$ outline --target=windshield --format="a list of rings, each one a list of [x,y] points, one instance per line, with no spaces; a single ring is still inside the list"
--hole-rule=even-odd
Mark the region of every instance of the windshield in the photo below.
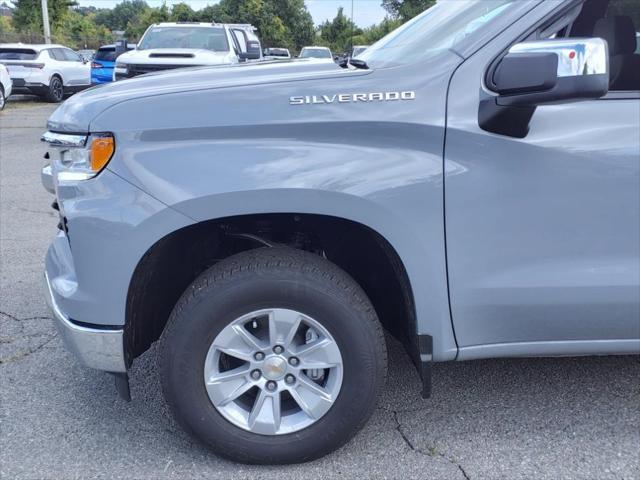
[[[360,47],[354,47],[353,51],[352,56],[355,57],[359,55],[364,52],[367,48],[362,46]]]
[[[332,58],[331,52],[327,49],[315,48],[304,48],[300,54],[300,58]]]
[[[34,60],[38,56],[38,52],[34,50],[29,49],[7,48],[0,48],[0,60]]]
[[[149,28],[140,42],[138,49],[174,48],[203,49],[215,51],[229,51],[226,33],[223,27],[191,27],[187,26],[173,27],[166,27],[158,26]]]
[[[432,56],[444,50],[455,49],[456,45],[488,25],[518,4],[520,0],[439,0],[436,4],[423,13],[392,32],[364,51],[357,57],[368,63],[377,63],[402,64]]]

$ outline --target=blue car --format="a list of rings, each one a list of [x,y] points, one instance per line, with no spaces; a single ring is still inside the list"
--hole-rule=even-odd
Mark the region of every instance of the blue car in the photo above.
[[[98,49],[91,64],[91,84],[101,84],[111,82],[113,79],[113,71],[117,57],[116,50],[116,45],[104,45]],[[136,44],[127,44],[127,51],[132,50],[136,48]]]

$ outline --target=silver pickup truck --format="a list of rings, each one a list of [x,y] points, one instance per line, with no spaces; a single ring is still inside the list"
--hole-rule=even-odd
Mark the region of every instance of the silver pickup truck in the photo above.
[[[157,341],[159,366],[165,398],[182,426],[221,455],[248,463],[285,463],[312,460],[346,443],[366,422],[386,381],[385,330],[403,341],[422,379],[424,397],[429,397],[432,362],[501,357],[622,354],[640,353],[640,60],[635,50],[639,3],[614,0],[444,0],[381,40],[342,69],[333,63],[298,61],[193,69],[149,75],[89,90],[69,99],[50,118],[46,135],[51,163],[43,171],[43,183],[55,194],[60,228],[46,256],[46,295],[65,343],[85,365],[114,374],[120,395],[129,397],[127,373],[135,359]]]

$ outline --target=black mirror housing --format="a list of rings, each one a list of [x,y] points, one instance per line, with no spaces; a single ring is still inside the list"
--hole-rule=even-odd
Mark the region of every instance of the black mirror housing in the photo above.
[[[257,60],[261,58],[262,54],[260,43],[256,41],[249,40],[247,43],[247,51],[239,54],[239,58],[242,60]]]
[[[532,52],[530,53],[509,53],[500,62],[493,75],[494,89],[499,95],[508,95],[547,91],[551,90],[557,84],[558,56],[553,53],[544,53]]]

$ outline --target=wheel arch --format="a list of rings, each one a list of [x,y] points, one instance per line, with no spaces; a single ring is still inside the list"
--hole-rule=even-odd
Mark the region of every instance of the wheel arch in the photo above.
[[[371,300],[384,326],[402,341],[416,364],[420,362],[419,347],[421,330],[417,323],[417,311],[413,287],[405,264],[397,250],[387,238],[369,226],[352,220],[328,215],[292,212],[237,215],[200,221],[170,233],[150,247],[136,266],[129,285],[126,304],[125,343],[129,362],[144,352],[162,333],[173,307],[186,288],[198,275],[218,261],[236,253],[273,244],[282,245],[313,252],[326,257],[348,273],[361,285]]]
[[[54,77],[58,77],[62,82],[64,87],[65,84],[63,75],[58,71],[54,71],[49,77],[49,85]]]

